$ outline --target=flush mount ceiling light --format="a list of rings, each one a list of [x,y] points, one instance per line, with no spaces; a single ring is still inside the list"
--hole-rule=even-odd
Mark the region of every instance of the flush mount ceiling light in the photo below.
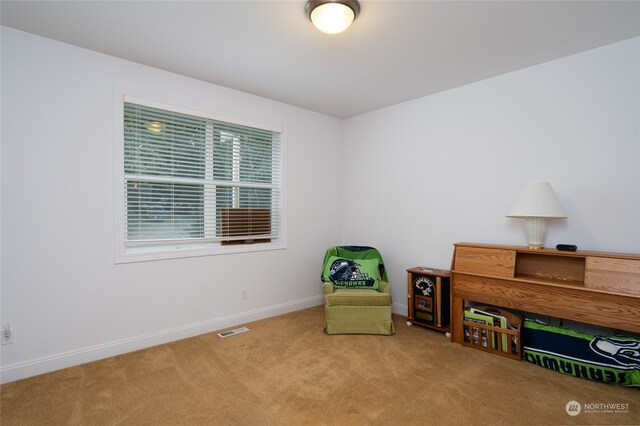
[[[358,15],[360,11],[360,3],[356,0],[310,0],[306,2],[305,10],[307,15],[317,29],[328,34],[334,34],[339,33],[347,29]]]

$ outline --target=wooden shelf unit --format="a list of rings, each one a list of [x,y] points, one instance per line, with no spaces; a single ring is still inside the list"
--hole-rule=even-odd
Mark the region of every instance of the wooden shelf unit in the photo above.
[[[413,324],[434,329],[446,333],[450,331],[450,271],[424,267],[414,267],[407,270],[407,280],[408,314],[407,324]]]
[[[600,252],[578,251],[570,252],[553,249],[530,249],[523,247],[465,243],[455,243],[451,271],[451,341],[458,343],[463,341],[462,319],[465,300],[573,320],[636,333],[640,333],[640,255]]]

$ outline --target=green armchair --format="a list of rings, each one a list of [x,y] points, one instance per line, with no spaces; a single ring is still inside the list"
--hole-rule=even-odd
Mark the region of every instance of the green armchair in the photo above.
[[[325,298],[325,333],[330,334],[372,334],[389,335],[394,334],[395,330],[391,314],[391,284],[387,282],[387,276],[382,259],[378,251],[372,247],[354,246],[334,247],[327,250],[323,264],[322,278],[323,282],[322,287]]]

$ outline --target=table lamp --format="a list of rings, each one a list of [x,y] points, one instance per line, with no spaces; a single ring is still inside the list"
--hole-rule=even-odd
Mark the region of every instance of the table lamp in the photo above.
[[[516,218],[525,218],[525,231],[527,238],[527,244],[530,249],[542,249],[543,243],[547,227],[547,220],[551,218],[565,218],[567,217],[563,210],[551,185],[549,182],[525,182],[522,186],[510,210],[506,216]]]

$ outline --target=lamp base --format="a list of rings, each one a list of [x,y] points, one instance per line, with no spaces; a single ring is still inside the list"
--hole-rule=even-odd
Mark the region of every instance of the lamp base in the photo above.
[[[537,250],[543,248],[543,242],[547,227],[547,218],[539,217],[526,217],[525,220],[525,231],[527,239],[527,242],[529,249]]]

